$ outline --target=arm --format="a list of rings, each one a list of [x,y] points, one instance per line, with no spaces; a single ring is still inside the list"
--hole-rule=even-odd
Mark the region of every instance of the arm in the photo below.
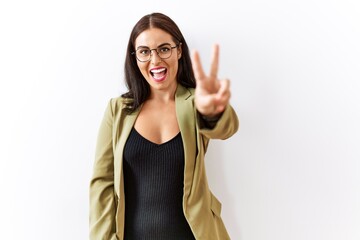
[[[229,103],[230,95],[230,81],[227,79],[223,80],[219,80],[217,76],[219,59],[219,46],[214,44],[214,48],[209,75],[205,74],[202,67],[198,51],[194,51],[193,56],[193,67],[196,80],[195,99],[195,104],[197,112],[197,116],[200,132],[207,138],[225,139],[230,137],[238,130],[239,122],[236,113]]]
[[[115,222],[116,206],[114,190],[114,176],[113,155],[112,138],[113,116],[113,112],[111,106],[111,99],[105,112],[98,134],[93,172],[90,184],[90,240],[105,240],[116,239],[116,224]]]

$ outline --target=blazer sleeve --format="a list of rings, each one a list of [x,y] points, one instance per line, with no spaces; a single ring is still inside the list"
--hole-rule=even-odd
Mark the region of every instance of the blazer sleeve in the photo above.
[[[214,126],[214,127],[209,128],[205,126],[207,125],[203,123],[204,119],[199,115],[199,112],[197,117],[200,128],[200,133],[209,139],[226,139],[230,137],[238,131],[239,125],[239,121],[236,113],[232,107],[231,105],[227,105],[227,106],[219,119]]]
[[[116,224],[115,220],[116,208],[116,203],[114,189],[114,161],[112,139],[113,118],[114,114],[112,108],[112,99],[111,99],[105,111],[98,133],[95,155],[95,160],[93,168],[93,172],[90,183],[90,213],[89,217],[90,227],[90,240],[116,240]]]

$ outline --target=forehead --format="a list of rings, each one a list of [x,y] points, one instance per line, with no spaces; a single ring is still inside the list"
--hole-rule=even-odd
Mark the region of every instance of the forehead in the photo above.
[[[151,48],[156,47],[164,43],[174,43],[172,36],[168,33],[158,28],[151,28],[146,30],[139,34],[135,41],[135,49],[139,46],[146,46]]]

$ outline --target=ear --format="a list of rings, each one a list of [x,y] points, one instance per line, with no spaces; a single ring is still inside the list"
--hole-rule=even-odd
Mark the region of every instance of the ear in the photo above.
[[[178,59],[180,59],[182,55],[182,43],[180,43],[177,49]]]

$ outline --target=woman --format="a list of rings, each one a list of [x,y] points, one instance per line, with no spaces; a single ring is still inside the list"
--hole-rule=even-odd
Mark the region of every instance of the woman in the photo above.
[[[125,63],[125,76],[128,92],[117,98],[112,98],[109,103],[99,130],[93,174],[90,185],[90,238],[95,240],[122,239],[154,239],[158,240],[185,239],[230,239],[220,216],[221,205],[209,189],[205,172],[204,156],[210,139],[227,139],[238,130],[238,120],[235,112],[229,104],[230,94],[229,81],[217,79],[219,47],[215,45],[209,77],[203,71],[198,53],[194,51],[192,67],[187,44],[177,25],[167,16],[160,13],[152,13],[141,18],[134,27],[130,35]]]

